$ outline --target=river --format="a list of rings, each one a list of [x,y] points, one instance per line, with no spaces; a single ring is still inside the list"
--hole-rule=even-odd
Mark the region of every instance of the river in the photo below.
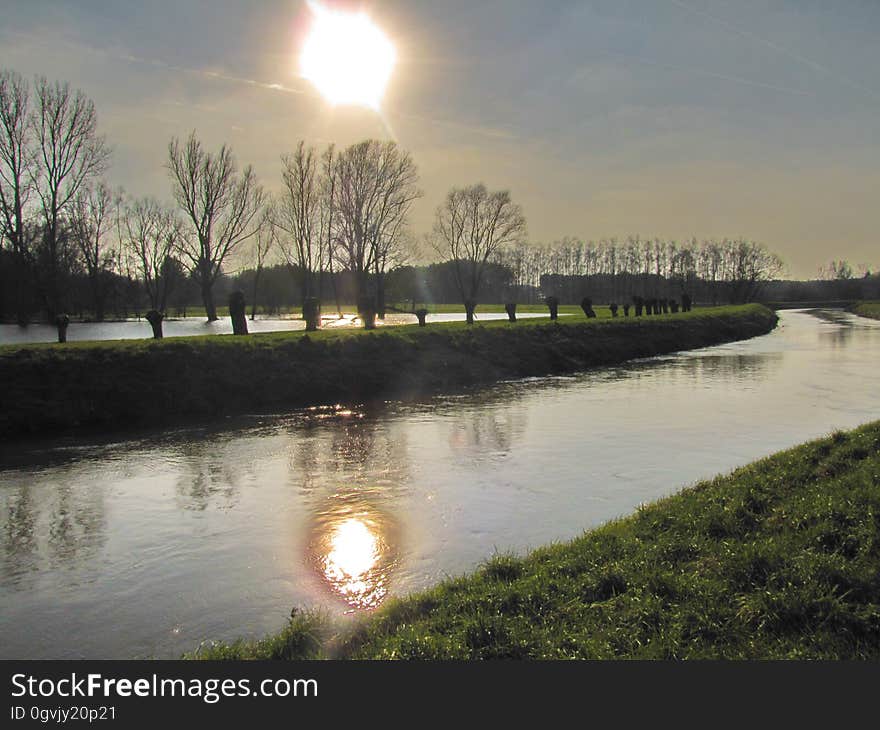
[[[175,657],[207,640],[257,637],[280,628],[292,607],[322,606],[341,615],[370,611],[391,594],[408,592],[471,569],[494,552],[523,552],[548,542],[565,539],[687,485],[813,437],[880,418],[880,324],[835,310],[782,311],[779,328],[765,337],[561,377],[530,379],[416,403],[316,408],[278,415],[231,419],[206,426],[95,438],[19,443],[0,449],[0,657],[5,658],[102,658]]]

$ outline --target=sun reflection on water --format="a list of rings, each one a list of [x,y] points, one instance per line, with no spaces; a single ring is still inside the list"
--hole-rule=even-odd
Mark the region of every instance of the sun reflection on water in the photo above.
[[[321,528],[314,548],[322,576],[333,590],[352,607],[358,609],[376,608],[387,596],[390,573],[394,562],[392,549],[380,520],[366,513],[349,513],[331,517]]]

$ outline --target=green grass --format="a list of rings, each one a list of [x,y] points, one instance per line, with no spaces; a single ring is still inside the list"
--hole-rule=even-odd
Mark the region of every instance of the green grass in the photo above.
[[[257,643],[203,645],[191,658],[217,658],[494,659],[638,658],[643,659],[880,659],[880,420],[849,432],[841,432],[772,456],[639,509],[634,515],[609,523],[570,542],[541,548],[524,558],[502,554],[489,560],[476,573],[444,582],[433,589],[389,602],[374,614],[354,624],[335,623],[322,614],[298,614],[282,633]]]
[[[880,301],[864,301],[856,303],[848,310],[860,316],[875,319],[880,319]]]
[[[300,341],[305,335],[310,341],[325,342],[367,336],[386,335],[408,341],[438,332],[458,334],[476,331],[483,328],[511,330],[548,325],[551,321],[549,317],[531,318],[511,323],[506,320],[480,320],[478,307],[476,324],[470,325],[463,321],[431,323],[422,328],[415,324],[402,326],[380,326],[371,332],[360,328],[324,328],[316,332],[292,331],[251,333],[246,337],[237,337],[230,334],[216,335],[197,335],[185,337],[171,337],[160,340],[149,338],[138,340],[131,339],[80,341],[64,343],[20,343],[0,345],[0,357],[18,352],[35,353],[48,350],[56,354],[92,349],[99,350],[111,349],[129,352],[152,348],[175,347],[184,344],[188,346],[252,348],[269,347],[287,342]],[[608,308],[596,307],[597,319],[588,319],[579,308],[556,321],[556,326],[599,326],[606,324],[642,326],[661,321],[704,320],[754,309],[761,305],[730,305],[717,307],[695,308],[692,312],[636,318],[612,317]],[[560,307],[560,314],[564,313],[568,307]]]
[[[464,305],[459,303],[429,304],[425,305],[417,304],[417,307],[423,306],[431,313],[464,313]],[[542,303],[534,303],[532,304],[517,304],[517,313],[548,313],[548,307]],[[480,313],[506,313],[503,303],[478,304],[475,315],[479,318]],[[583,310],[577,305],[559,305],[558,310],[560,314],[583,315]],[[611,317],[610,309],[606,306],[593,306],[598,317]],[[398,303],[393,305],[399,309],[409,310],[411,303]],[[620,315],[622,317],[622,307]]]

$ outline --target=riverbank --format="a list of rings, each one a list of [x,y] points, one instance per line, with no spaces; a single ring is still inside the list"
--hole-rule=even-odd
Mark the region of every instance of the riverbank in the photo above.
[[[282,632],[258,642],[203,647],[189,658],[218,659],[373,658],[383,659],[606,658],[679,659],[880,659],[880,425],[879,421],[848,432],[841,432],[777,454],[654,503],[568,543],[542,548],[525,557],[493,557],[476,573],[442,583],[434,589],[394,601],[360,623],[340,625],[320,613],[296,613]]]
[[[857,315],[869,318],[880,320],[880,301],[860,301],[847,308],[848,311]]]
[[[42,436],[77,428],[101,428],[168,423],[181,418],[210,418],[320,404],[415,397],[514,378],[562,373],[752,337],[770,332],[777,323],[776,314],[758,304],[697,310],[688,313],[642,318],[592,319],[570,315],[555,322],[543,318],[511,323],[496,321],[471,326],[455,323],[364,330],[266,333],[242,337],[226,336],[14,346],[0,347],[0,382],[4,382],[0,406],[0,438]]]

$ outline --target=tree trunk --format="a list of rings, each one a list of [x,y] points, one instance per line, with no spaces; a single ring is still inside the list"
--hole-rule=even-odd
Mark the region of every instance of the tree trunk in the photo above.
[[[318,297],[309,297],[304,300],[302,308],[303,318],[306,323],[306,331],[315,331],[319,328],[320,320],[320,303]]]
[[[372,296],[361,296],[358,300],[358,313],[362,320],[365,329],[375,329],[376,325],[376,307]]]
[[[253,321],[255,320],[255,315],[257,304],[258,286],[262,267],[258,266],[255,272],[253,290],[252,302],[250,319]]]
[[[385,317],[385,311],[386,307],[385,300],[384,272],[379,272],[376,274],[377,288],[377,315],[379,319],[384,321]]]
[[[102,295],[100,284],[96,279],[93,283],[93,304],[95,321],[99,322],[103,322],[105,316],[103,296]]]
[[[15,283],[16,293],[15,297],[16,315],[16,321],[19,326],[24,327],[29,323],[30,317],[30,306],[29,297],[31,290],[28,284],[28,267],[23,255],[18,252],[15,257],[16,261],[16,270]]]
[[[55,322],[57,327],[58,337],[58,343],[67,343],[67,330],[70,320],[69,316],[66,314],[61,314],[56,317]]]
[[[202,284],[201,289],[202,298],[206,313],[207,319],[210,322],[217,321],[218,318],[214,301],[212,287],[210,284]]]
[[[229,311],[232,322],[233,330],[233,334],[238,335],[248,335],[246,311],[246,304],[244,294],[240,291],[236,291],[231,294],[229,300]]]
[[[469,299],[464,302],[466,313],[466,321],[468,325],[472,325],[474,322],[474,317],[475,311],[477,304],[475,300]]]
[[[162,323],[164,318],[164,314],[154,309],[146,312],[146,317],[152,328],[154,339],[163,339],[163,327]]]
[[[504,305],[506,311],[510,322],[516,322],[516,306],[517,306],[515,302],[510,302]]]

